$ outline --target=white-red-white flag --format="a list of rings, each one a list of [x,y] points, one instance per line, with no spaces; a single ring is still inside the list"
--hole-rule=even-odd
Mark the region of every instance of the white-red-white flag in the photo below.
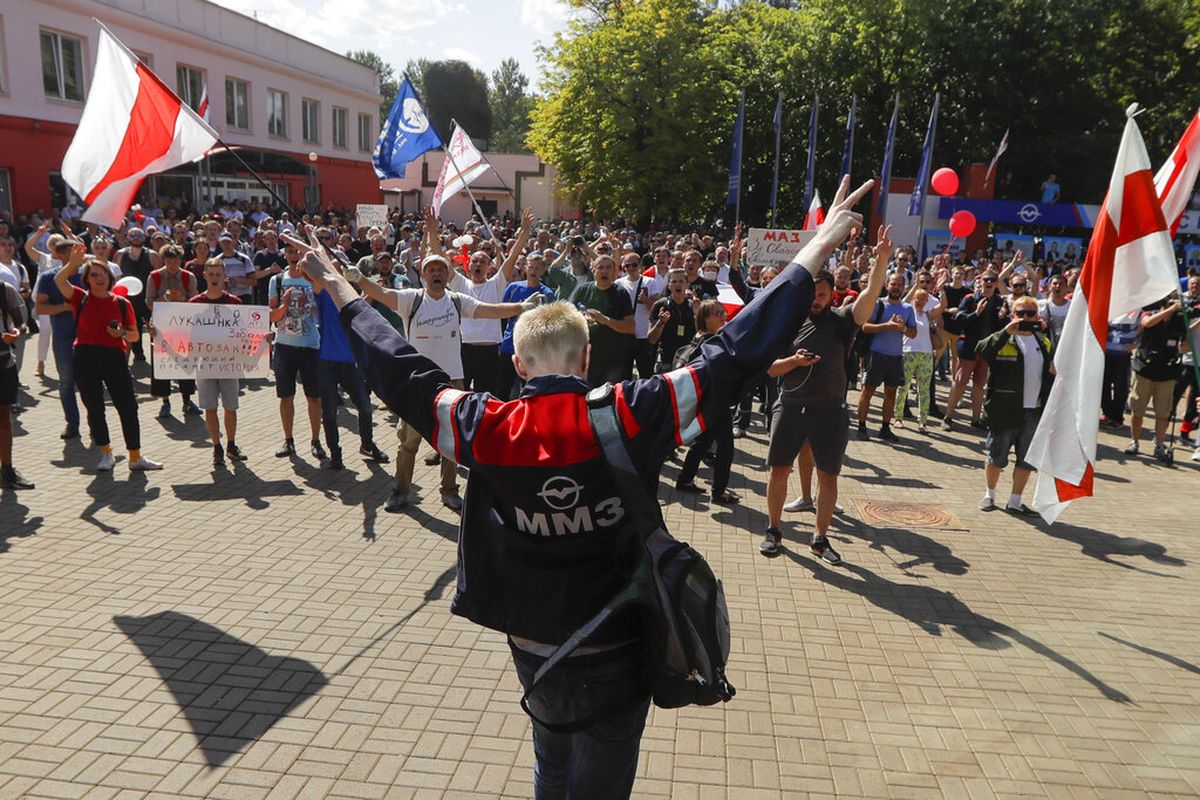
[[[1200,169],[1200,111],[1198,111],[1186,129],[1181,139],[1168,159],[1155,176],[1155,187],[1163,209],[1164,218],[1173,237],[1176,233],[1196,182]]]
[[[203,88],[201,98],[197,108],[198,115],[207,123],[211,123],[209,111],[209,98],[206,84]]]
[[[446,146],[446,154],[433,196],[432,204],[436,215],[440,213],[440,209],[446,197],[464,189],[491,167],[475,147],[466,132],[455,123],[449,142]]]
[[[824,222],[824,215],[818,190],[814,190],[814,194],[805,218],[802,228],[804,230],[816,230],[820,224]]]
[[[114,228],[120,225],[144,177],[199,159],[217,142],[218,134],[102,25],[91,89],[75,135],[62,163],[61,177],[89,205],[81,219]]]
[[[1178,288],[1176,261],[1142,137],[1130,110],[1107,195],[1100,211],[1054,359],[1057,375],[1026,458],[1039,472],[1032,506],[1048,522],[1053,522],[1073,499],[1092,495],[1107,330],[1109,322],[1162,298]]]
[[[1008,143],[1009,130],[1006,129],[1005,133],[1002,138],[999,144],[996,152],[988,167],[985,177],[984,185],[985,187],[989,184],[996,167],[1001,156],[1007,149]]]

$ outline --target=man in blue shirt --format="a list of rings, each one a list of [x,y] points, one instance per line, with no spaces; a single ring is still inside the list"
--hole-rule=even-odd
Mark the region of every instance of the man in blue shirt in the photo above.
[[[39,274],[34,290],[35,312],[40,315],[48,315],[50,319],[52,350],[59,379],[58,391],[66,425],[60,438],[71,439],[79,436],[80,414],[77,400],[74,365],[75,312],[55,283],[54,278],[74,243],[69,241],[59,243],[53,256],[45,261],[46,268]],[[69,281],[76,286],[81,286],[80,278],[76,274]]]
[[[859,439],[866,440],[870,439],[866,424],[866,419],[875,390],[882,383],[885,387],[880,438],[891,443],[899,439],[890,429],[898,387],[903,383],[903,340],[905,336],[912,337],[916,335],[916,319],[912,306],[901,299],[905,289],[905,278],[903,272],[893,272],[887,280],[887,297],[877,302],[869,321],[862,326],[862,333],[872,336],[867,357],[866,375],[857,410]]]

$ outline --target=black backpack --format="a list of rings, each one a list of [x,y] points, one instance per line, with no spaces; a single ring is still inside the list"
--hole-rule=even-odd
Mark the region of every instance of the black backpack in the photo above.
[[[855,337],[851,345],[847,350],[847,358],[854,367],[854,372],[857,373],[859,359],[865,359],[869,352],[870,346],[875,334],[867,334],[860,328],[856,329]],[[877,300],[868,321],[869,324],[881,324],[885,307],[883,300]]]
[[[620,494],[630,510],[640,541],[637,563],[625,586],[591,619],[574,632],[540,667],[520,703],[528,715],[550,729],[564,732],[582,729],[604,715],[599,715],[567,725],[548,725],[535,717],[528,704],[528,696],[549,671],[578,648],[616,612],[633,604],[639,608],[648,661],[646,675],[654,704],[665,709],[730,701],[737,691],[724,674],[730,648],[729,617],[722,585],[702,556],[690,546],[673,538],[663,525],[657,503],[648,495],[627,452],[616,411],[611,383],[590,391],[587,397],[590,422]]]

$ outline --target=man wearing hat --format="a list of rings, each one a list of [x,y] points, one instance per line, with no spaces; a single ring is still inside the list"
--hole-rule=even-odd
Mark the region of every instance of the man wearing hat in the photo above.
[[[162,265],[157,253],[146,247],[146,233],[142,228],[135,226],[128,229],[126,236],[128,244],[117,253],[114,259],[117,263],[120,275],[136,277],[145,286],[152,271],[159,269]],[[149,309],[145,301],[145,293],[141,292],[129,298],[132,303],[138,330],[138,338],[131,346],[135,361],[146,362],[142,343],[141,335],[150,317]]]
[[[227,230],[222,232],[218,236],[218,244],[220,248],[220,257],[224,261],[228,287],[228,291],[238,297],[243,304],[251,304],[253,300],[253,293],[257,280],[255,268],[249,259],[237,249],[238,242],[235,236]]]

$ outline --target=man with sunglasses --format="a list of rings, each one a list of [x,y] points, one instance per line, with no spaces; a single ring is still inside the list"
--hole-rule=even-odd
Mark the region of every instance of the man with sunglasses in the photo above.
[[[1035,513],[1022,502],[1022,493],[1034,468],[1024,459],[1037,427],[1052,381],[1051,344],[1034,298],[1026,296],[1014,300],[1012,318],[1007,324],[978,343],[976,349],[977,357],[990,365],[984,407],[984,419],[988,431],[985,469],[986,491],[979,503],[980,510],[990,511],[996,508],[995,493],[1001,472],[1007,464],[1009,451],[1015,449],[1016,457],[1010,497],[1004,509],[1013,514],[1028,515]]]
[[[988,360],[977,357],[976,346],[984,339],[1003,327],[1007,321],[1008,307],[1001,294],[997,292],[998,276],[992,267],[988,267],[980,277],[978,292],[963,297],[954,318],[962,336],[957,343],[958,361],[954,375],[954,383],[948,399],[942,429],[950,431],[956,408],[966,391],[968,384],[972,384],[972,427],[985,428],[982,418],[984,402],[984,385],[987,379]]]

